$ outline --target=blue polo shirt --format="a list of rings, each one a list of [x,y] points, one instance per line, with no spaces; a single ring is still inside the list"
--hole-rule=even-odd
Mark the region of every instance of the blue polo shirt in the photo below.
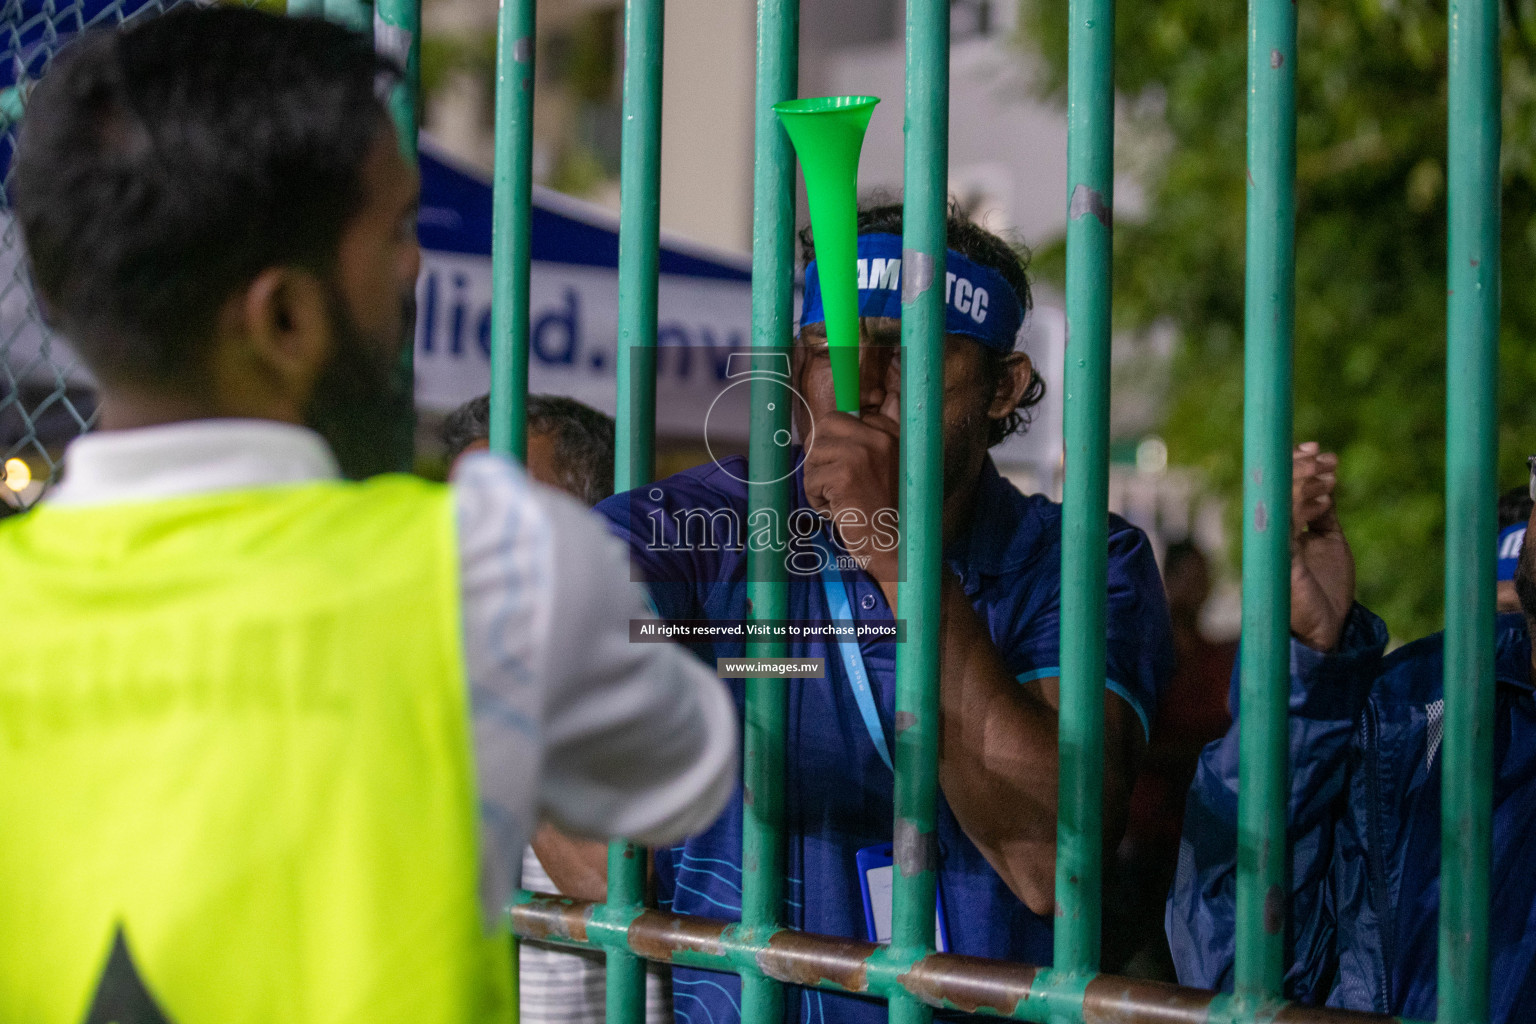
[[[862,715],[837,643],[819,639],[791,643],[787,656],[825,658],[826,678],[790,680],[786,794],[787,924],[810,932],[867,939],[856,850],[892,841],[893,778]],[[746,596],[746,547],[760,522],[748,522],[744,459],[734,458],[695,468],[608,500],[597,507],[630,548],[663,619],[743,619],[749,614]],[[972,523],[944,553],[1010,671],[1021,681],[1059,675],[1061,506],[1040,495],[1024,495],[999,475],[989,458],[983,468]],[[1172,665],[1170,626],[1161,580],[1147,536],[1117,516],[1109,517],[1107,650],[1108,686],[1129,704],[1148,732]],[[941,793],[938,810],[939,883],[952,952],[1048,965],[1052,955],[1052,923],[1032,913],[1016,898],[963,832]],[[655,851],[660,904],[678,912],[729,920],[740,920],[742,817],[739,795],[709,831],[679,846]],[[732,974],[674,968],[674,1002],[677,1020],[691,1024],[729,1024],[740,1018],[739,980]],[[887,1019],[883,1003],[831,993],[795,989],[788,1000],[787,1020],[876,1024]],[[869,640],[859,644],[886,744],[894,734],[895,643]],[[852,616],[862,621],[892,619],[877,581],[855,569],[838,575]],[[789,619],[834,619],[822,576],[790,574]],[[706,661],[744,655],[740,641],[694,646]],[[807,509],[802,476],[794,476],[792,509]],[[730,681],[739,709],[744,701],[742,682]]]

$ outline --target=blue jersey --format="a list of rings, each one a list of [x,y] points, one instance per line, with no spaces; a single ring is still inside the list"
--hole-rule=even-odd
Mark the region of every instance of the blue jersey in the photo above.
[[[825,659],[825,678],[787,681],[789,706],[786,795],[787,923],[799,929],[836,936],[868,939],[855,853],[892,840],[893,776],[875,735],[888,746],[894,732],[895,643],[870,639],[858,645],[879,722],[865,722],[839,643],[818,639],[788,643],[787,657]],[[598,505],[627,543],[664,620],[746,618],[746,546],[763,521],[748,522],[744,461],[736,458],[695,468]],[[1061,506],[1039,495],[1025,496],[1000,476],[989,459],[983,469],[972,523],[944,553],[1011,673],[1021,681],[1059,676]],[[1173,661],[1167,609],[1151,546],[1144,534],[1117,517],[1110,517],[1108,553],[1107,682],[1148,729]],[[941,795],[938,810],[939,882],[951,952],[1048,964],[1052,954],[1052,923],[1026,909],[967,838]],[[742,819],[738,798],[709,831],[675,848],[655,851],[660,904],[682,913],[732,920],[740,919]],[[811,544],[798,542],[791,551],[788,619],[890,621],[892,614],[876,581],[856,568],[830,576],[797,573]],[[733,975],[677,968],[673,970],[676,1017],[690,1024],[728,1024],[739,1019],[739,980]],[[829,993],[795,990],[788,1001],[790,1021],[884,1022],[883,1003]],[[694,646],[701,658],[741,657],[740,641]],[[800,473],[793,478],[792,507],[810,518]],[[742,683],[731,681],[739,707],[744,699]]]

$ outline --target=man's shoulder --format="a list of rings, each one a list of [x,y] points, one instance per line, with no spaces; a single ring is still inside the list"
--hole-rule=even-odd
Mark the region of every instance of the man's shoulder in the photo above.
[[[535,480],[517,461],[495,453],[477,452],[462,459],[445,491],[451,494],[456,512],[459,551],[467,585],[478,579],[493,587],[502,585],[500,577],[511,571],[526,579],[551,555],[569,558],[578,552],[584,557],[606,558],[599,550],[610,546],[614,552],[622,551],[600,519],[591,515],[586,506],[565,492]]]
[[[427,479],[408,473],[389,473],[372,477],[362,481],[324,481],[312,486],[327,488],[354,495],[356,500],[366,502],[393,499],[404,501],[440,501],[451,500],[455,489],[448,483]]]
[[[448,485],[458,510],[462,545],[469,544],[473,538],[499,531],[505,533],[526,533],[529,525],[547,516],[546,506],[552,501],[559,506],[571,501],[563,494],[536,482],[518,462],[502,454],[480,451],[465,456],[454,470]]]
[[[1392,703],[1421,703],[1441,697],[1443,691],[1444,633],[1435,633],[1399,647],[1383,658],[1379,681],[1372,696],[1377,702]]]
[[[1383,659],[1380,679],[1373,697],[1380,703],[1391,704],[1432,702],[1443,697],[1445,634],[1441,631],[1398,648]],[[1530,687],[1530,642],[1527,624],[1520,614],[1507,614],[1496,617],[1494,657],[1496,678],[1501,683]]]
[[[966,548],[962,557],[970,569],[992,578],[1013,578],[1034,573],[1044,564],[1058,565],[1061,534],[1061,505],[1043,494],[1023,492],[989,463],[984,470],[977,494]]]
[[[746,459],[738,455],[692,467],[645,485],[611,496],[596,506],[597,510],[621,528],[646,516],[658,508],[673,514],[684,514],[691,510],[707,513],[712,511],[731,510],[744,513],[747,505]]]
[[[982,570],[1003,577],[1034,576],[1038,574],[1059,575],[1063,534],[1063,505],[1043,494],[1022,492],[1004,477],[983,496],[982,513],[990,523],[990,551],[972,551]],[[1111,568],[1140,551],[1151,552],[1150,543],[1145,532],[1119,515],[1111,513],[1108,517],[1106,537]]]
[[[646,485],[613,496],[598,505],[596,511],[607,520],[609,531],[627,545],[633,566],[649,585],[657,608],[667,617],[683,617],[686,603],[706,599],[710,586],[739,578],[744,570],[746,539],[754,527],[747,513],[746,460],[729,458],[691,468]]]

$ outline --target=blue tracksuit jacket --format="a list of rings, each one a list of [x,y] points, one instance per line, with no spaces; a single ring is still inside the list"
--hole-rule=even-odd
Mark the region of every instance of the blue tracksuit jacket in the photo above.
[[[1440,846],[1440,745],[1443,710],[1443,635],[1434,635],[1384,656],[1388,633],[1379,618],[1356,605],[1338,652],[1325,655],[1291,642],[1289,843],[1291,851],[1286,991],[1290,999],[1431,1020],[1435,1015]],[[1510,614],[1497,619],[1495,761],[1491,930],[1492,1020],[1514,1024],[1536,1021],[1536,699],[1533,695],[1530,640],[1522,617]],[[1205,749],[1190,793],[1177,874],[1167,907],[1166,928],[1181,983],[1230,990],[1233,964],[1238,715],[1228,735]]]

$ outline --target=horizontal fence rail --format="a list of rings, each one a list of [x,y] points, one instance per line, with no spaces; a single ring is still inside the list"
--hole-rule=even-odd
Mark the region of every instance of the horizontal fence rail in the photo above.
[[[1225,1020],[1272,1021],[1279,1024],[1414,1024],[1397,1018],[1288,1003],[1269,1006],[1261,1014],[1239,1016],[1228,1012],[1229,997],[1161,983],[1100,974],[1087,982],[1053,982],[1053,972],[1035,966],[932,951],[915,960],[894,954],[889,946],[789,929],[753,930],[732,922],[646,909],[634,916],[614,918],[602,904],[525,893],[511,911],[513,930],[521,938],[585,948],[623,949],[656,962],[765,977],[781,983],[833,991],[908,999],[928,1009],[958,1010],[988,1016],[1028,1021],[1094,1024],[1212,1024]]]

